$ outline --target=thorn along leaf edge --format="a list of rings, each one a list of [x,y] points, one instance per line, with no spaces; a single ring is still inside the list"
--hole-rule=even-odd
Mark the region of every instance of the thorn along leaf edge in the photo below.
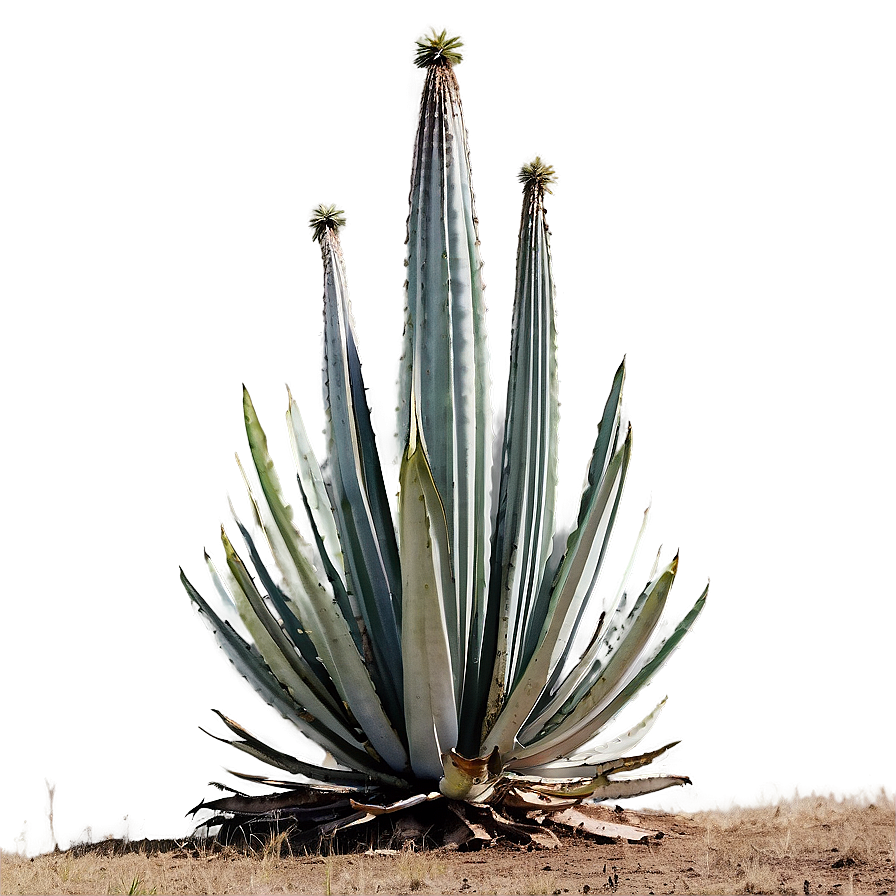
[[[678,555],[632,591],[629,578],[648,514],[621,580],[603,567],[630,460],[632,436],[620,413],[626,362],[617,369],[603,410],[577,518],[561,552],[554,550],[559,412],[552,261],[543,200],[556,180],[555,170],[538,156],[518,172],[523,191],[499,490],[491,496],[492,420],[479,249],[467,139],[456,78],[435,76],[461,62],[460,39],[434,31],[417,42],[416,65],[427,68],[414,151],[408,229],[405,343],[400,384],[399,432],[404,434],[397,524],[393,520],[366,397],[339,235],[346,213],[332,205],[318,205],[308,222],[322,253],[324,276],[324,393],[327,422],[327,457],[317,461],[292,394],[286,418],[298,475],[289,497],[272,463],[264,431],[245,388],[243,407],[255,481],[243,469],[252,517],[247,525],[235,518],[240,544],[221,532],[225,563],[205,560],[223,609],[215,610],[181,571],[182,584],[226,655],[264,700],[325,752],[323,760],[311,762],[274,748],[218,712],[234,739],[212,736],[295,778],[287,781],[233,773],[278,789],[268,797],[249,797],[220,784],[230,795],[196,805],[206,824],[231,833],[247,824],[289,818],[302,836],[315,837],[442,798],[517,817],[562,811],[584,800],[622,799],[690,782],[684,775],[630,776],[676,744],[632,754],[657,719],[665,699],[632,729],[612,731],[615,717],[657,673],[706,604],[707,587],[689,613],[665,636],[659,625],[678,566]]]

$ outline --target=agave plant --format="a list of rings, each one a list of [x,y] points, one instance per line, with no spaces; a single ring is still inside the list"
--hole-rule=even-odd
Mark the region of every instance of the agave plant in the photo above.
[[[631,777],[674,744],[630,756],[657,716],[662,704],[630,730],[609,739],[606,728],[667,659],[704,607],[706,590],[681,622],[661,637],[658,626],[679,560],[655,568],[641,591],[628,590],[630,569],[608,590],[604,562],[629,463],[633,435],[620,414],[625,364],[617,370],[599,424],[579,511],[563,550],[554,550],[557,473],[558,392],[552,268],[544,201],[554,181],[554,170],[537,158],[519,172],[523,190],[500,484],[494,509],[490,492],[493,435],[480,256],[466,135],[454,66],[461,61],[459,39],[436,33],[417,42],[417,65],[427,70],[413,160],[408,224],[405,344],[400,380],[399,433],[403,446],[395,527],[370,419],[338,234],[345,216],[333,206],[317,208],[310,223],[322,253],[324,276],[324,378],[328,456],[319,464],[292,396],[286,414],[304,512],[304,537],[269,454],[266,437],[245,389],[242,410],[258,485],[247,483],[253,520],[236,522],[248,563],[221,529],[226,565],[219,570],[205,554],[214,585],[233,621],[223,619],[180,572],[186,590],[233,664],[266,701],[327,753],[315,764],[271,747],[219,712],[236,748],[296,777],[289,780],[240,775],[279,788],[266,796],[231,795],[197,805],[217,813],[209,824],[233,824],[285,813],[306,832],[321,834],[437,798],[490,811],[543,812],[591,799],[619,799],[689,782],[684,776]]]

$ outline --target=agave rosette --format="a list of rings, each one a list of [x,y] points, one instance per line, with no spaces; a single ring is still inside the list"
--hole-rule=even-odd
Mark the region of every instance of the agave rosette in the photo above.
[[[183,585],[233,664],[271,706],[327,752],[327,760],[315,764],[274,749],[219,712],[234,739],[219,738],[296,779],[238,776],[279,789],[263,797],[232,793],[195,807],[211,809],[218,823],[288,812],[308,833],[323,833],[441,798],[523,812],[565,808],[586,799],[619,799],[689,782],[683,775],[631,776],[675,744],[631,756],[663,705],[625,733],[597,745],[606,727],[659,669],[692,625],[706,601],[706,590],[672,632],[661,638],[657,630],[679,560],[654,570],[638,596],[628,592],[628,572],[606,607],[593,606],[630,459],[632,429],[620,417],[624,363],[616,373],[602,414],[577,518],[562,553],[554,551],[557,474],[558,399],[553,277],[544,202],[554,171],[538,158],[519,173],[523,185],[510,364],[499,490],[491,507],[492,428],[481,267],[466,135],[454,66],[460,61],[460,41],[436,32],[418,43],[417,64],[427,69],[413,161],[408,232],[405,349],[401,366],[399,432],[403,439],[397,528],[390,508],[367,403],[338,232],[344,215],[334,207],[318,207],[311,222],[324,266],[324,387],[327,416],[327,457],[318,463],[292,396],[286,414],[308,534],[302,535],[268,451],[266,436],[245,389],[242,406],[257,485],[247,481],[253,520],[236,519],[243,555],[221,529],[226,563],[220,570],[205,555],[216,590],[241,621],[245,637],[204,599],[181,571]],[[595,630],[579,656],[572,654],[588,624]]]

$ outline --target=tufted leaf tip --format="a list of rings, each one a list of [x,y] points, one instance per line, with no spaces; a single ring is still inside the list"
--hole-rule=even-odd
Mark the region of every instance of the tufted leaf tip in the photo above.
[[[312,229],[314,240],[320,242],[329,230],[338,233],[339,228],[345,226],[346,221],[344,211],[337,209],[335,205],[321,205],[313,210],[309,225]]]
[[[431,34],[420,38],[416,43],[417,48],[415,59],[415,63],[418,67],[427,68],[434,66],[444,66],[451,67],[458,64],[462,61],[462,54],[458,51],[463,44],[459,37],[450,37],[445,29],[438,33],[431,28]]]
[[[534,160],[521,168],[518,178],[524,187],[524,192],[536,191],[543,196],[545,192],[551,193],[550,185],[556,182],[555,169],[541,160],[540,156],[536,156]]]

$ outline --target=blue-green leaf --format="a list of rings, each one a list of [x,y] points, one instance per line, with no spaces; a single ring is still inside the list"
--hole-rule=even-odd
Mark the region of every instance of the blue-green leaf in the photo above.
[[[349,589],[360,609],[385,689],[382,697],[393,720],[401,718],[402,664],[399,629],[401,614],[401,575],[397,544],[369,414],[348,299],[347,282],[337,233],[331,228],[320,239],[324,266],[324,295],[325,397],[328,415],[329,472],[334,511],[349,578]]]
[[[392,721],[384,710],[363,658],[359,653],[346,620],[341,611],[328,581],[322,581],[309,558],[310,549],[292,525],[292,510],[286,502],[267,447],[267,441],[247,391],[244,388],[244,416],[251,450],[266,502],[256,506],[268,517],[261,520],[273,555],[284,578],[284,590],[288,597],[298,604],[299,614],[322,662],[338,690],[379,755],[394,771],[402,771],[407,765],[407,754]]]
[[[513,750],[517,735],[539,699],[553,670],[565,654],[566,646],[575,636],[580,613],[598,575],[617,510],[631,449],[630,431],[624,444],[614,455],[597,483],[592,484],[586,492],[577,528],[570,537],[566,553],[552,590],[551,599],[540,640],[517,686],[510,692],[504,706],[484,740],[483,752],[498,746],[504,758]]]
[[[491,463],[492,422],[489,401],[484,300],[479,245],[465,129],[456,77],[449,65],[434,65],[428,68],[414,153],[408,225],[407,286],[407,314],[400,388],[399,431],[406,446],[409,439],[412,393],[435,485],[444,505],[455,578],[453,599],[445,596],[445,615],[453,655],[457,655],[455,690],[462,705],[468,742],[478,741],[476,697],[482,680],[486,689],[491,675],[491,658],[480,668],[486,612],[490,515],[489,483]]]
[[[548,232],[541,189],[526,189],[520,228],[507,402],[499,501],[492,555],[487,633],[482,653],[496,656],[484,727],[488,731],[503,704],[507,691],[518,679],[529,660],[536,640],[530,631],[535,617],[535,608],[552,548],[557,470],[558,393],[553,299],[554,293]]]
[[[400,475],[399,511],[403,577],[404,609],[402,623],[402,648],[405,660],[404,697],[411,766],[418,778],[439,780],[443,773],[441,757],[457,744],[458,723],[451,650],[444,607],[446,596],[453,587],[445,513],[428,464],[425,447],[416,427],[412,425],[410,442],[402,460]]]

